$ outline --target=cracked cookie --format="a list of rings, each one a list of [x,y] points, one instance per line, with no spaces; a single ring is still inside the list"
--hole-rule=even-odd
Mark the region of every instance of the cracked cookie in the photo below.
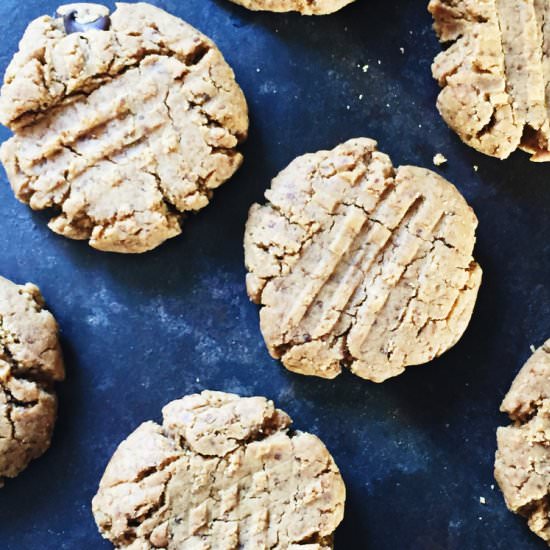
[[[333,13],[341,9],[355,0],[230,0],[233,2],[253,11],[290,12],[298,12],[304,15],[325,15]]]
[[[53,385],[64,378],[64,368],[57,336],[57,325],[55,319],[44,307],[44,302],[38,288],[30,283],[21,287],[0,276],[0,480],[17,476],[31,461],[44,453],[49,447],[57,412],[57,401]]]
[[[172,402],[163,408],[163,426],[153,422],[143,423],[119,446],[107,467],[92,505],[95,519],[103,536],[118,548],[145,549],[161,548],[166,549],[195,548],[255,550],[259,548],[327,550],[332,548],[333,533],[344,516],[345,487],[337,466],[323,443],[314,435],[290,430],[291,419],[264,397],[243,398],[233,394],[205,391]]]
[[[119,3],[106,22],[99,6],[95,20],[65,9],[55,18],[44,15],[29,25],[21,41],[19,50],[8,67],[0,94],[0,121],[14,131],[14,136],[2,145],[0,155],[16,197],[36,210],[52,209],[55,215],[48,225],[52,230],[69,238],[88,240],[92,247],[105,251],[132,253],[148,251],[181,232],[180,222],[184,213],[199,210],[207,205],[215,189],[232,176],[243,160],[236,148],[247,136],[248,116],[245,98],[223,56],[211,40],[183,21],[151,5]]]
[[[443,89],[438,97],[437,106],[443,118],[465,143],[485,154],[503,159],[519,148],[531,154],[534,161],[550,161],[550,3],[544,0],[431,0],[428,7],[435,20],[434,27],[440,40],[449,47],[436,57],[432,67],[433,75]]]
[[[498,428],[497,433],[498,448],[495,460],[495,477],[504,495],[507,506],[512,511],[526,517],[531,530],[550,544],[550,339],[534,353],[521,370],[514,381],[510,390],[502,402],[501,411],[506,412],[514,423],[510,426]]]
[[[374,140],[359,137],[330,150],[298,157],[275,178],[265,195],[269,202],[265,206],[253,205],[247,222],[244,241],[248,294],[260,307],[261,329],[270,353],[291,371],[328,378],[336,377],[344,366],[360,377],[380,382],[403,372],[406,366],[424,363],[443,353],[459,340],[470,320],[481,279],[481,269],[472,257],[477,220],[472,210],[454,186],[430,170],[408,166],[394,168],[388,156],[378,151]]]

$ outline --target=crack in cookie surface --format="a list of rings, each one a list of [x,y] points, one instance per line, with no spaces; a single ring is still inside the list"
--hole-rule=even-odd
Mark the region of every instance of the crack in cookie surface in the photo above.
[[[233,2],[251,10],[258,11],[287,12],[298,12],[304,15],[325,15],[333,13],[341,9],[355,0],[230,0]]]
[[[144,423],[120,445],[107,467],[93,502],[94,516],[102,534],[118,548],[154,549],[205,548],[232,550],[240,548],[298,549],[305,545],[313,550],[327,550],[332,547],[332,535],[343,516],[345,489],[339,472],[331,456],[318,438],[310,434],[289,432],[290,418],[270,401],[260,397],[244,398],[225,393],[205,391],[170,403],[163,410],[163,426],[150,422]]]
[[[64,379],[64,369],[57,337],[57,325],[51,314],[46,311],[38,288],[33,285],[20,286],[0,277],[0,478],[16,476],[34,459],[41,455],[49,447],[57,410],[57,401],[54,391],[54,382]]]
[[[436,31],[441,41],[450,46],[437,56],[432,67],[433,74],[443,89],[438,98],[437,106],[444,119],[466,143],[483,153],[504,159],[519,147],[532,154],[532,161],[550,161],[550,5],[544,0],[430,0],[429,8],[434,17]]]
[[[550,544],[550,339],[535,352],[520,371],[513,383],[501,406],[501,410],[509,415],[514,424],[497,429],[498,448],[495,460],[495,476],[503,493],[509,509],[526,517],[530,528],[539,536]]]
[[[215,45],[206,37],[182,21],[155,7],[145,4],[120,4],[112,16],[111,30],[66,35],[61,20],[44,17],[31,23],[7,72],[0,97],[0,117],[16,134],[2,146],[1,156],[16,196],[34,209],[52,208],[58,213],[50,222],[51,230],[71,238],[89,240],[90,245],[101,250],[120,252],[144,252],[179,234],[183,212],[200,210],[208,204],[214,190],[232,176],[243,160],[236,147],[246,138],[248,123],[246,102],[232,71]]]
[[[433,172],[413,167],[393,168],[389,157],[377,151],[375,141],[355,138],[329,151],[302,156],[295,160],[274,179],[266,195],[269,202],[264,206],[254,205],[251,209],[245,233],[245,258],[248,271],[247,286],[250,297],[261,306],[260,317],[261,328],[270,353],[289,369],[300,373],[332,378],[346,366],[359,376],[379,382],[402,372],[406,366],[427,362],[447,350],[460,338],[470,319],[481,278],[481,270],[472,257],[477,221],[472,211],[455,188]]]

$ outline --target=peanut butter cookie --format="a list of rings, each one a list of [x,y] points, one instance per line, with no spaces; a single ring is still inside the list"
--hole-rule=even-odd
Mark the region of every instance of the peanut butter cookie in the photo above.
[[[485,154],[504,159],[518,148],[530,153],[533,161],[550,161],[550,3],[544,0],[431,0],[428,7],[435,20],[435,28],[440,40],[449,47],[437,56],[432,67],[433,74],[443,89],[438,98],[437,105],[442,117],[464,142]]]
[[[327,550],[332,548],[333,533],[343,517],[345,488],[337,466],[321,441],[313,435],[288,430],[292,420],[263,397],[242,398],[233,394],[206,391],[169,403],[163,410],[163,426],[150,422],[143,423],[119,446],[108,465],[93,501],[93,512],[101,533],[118,548],[144,549],[161,548],[165,549],[204,548],[233,550],[242,549],[255,550],[261,548]]]
[[[550,544],[550,339],[535,352],[520,371],[513,383],[501,406],[501,411],[506,412],[514,423],[510,426],[498,428],[497,433],[498,448],[495,461],[495,476],[502,491],[509,509],[526,517],[531,530]]]
[[[56,213],[49,225],[53,231],[70,238],[88,240],[91,246],[100,250],[127,253],[144,252],[179,234],[182,213],[200,210],[208,204],[214,190],[232,176],[243,160],[236,147],[247,135],[248,124],[247,105],[232,71],[213,42],[188,24],[156,7],[144,3],[130,4],[120,3],[112,15],[102,6],[79,4],[64,6],[58,12],[58,17],[42,16],[29,25],[21,41],[19,50],[8,67],[0,94],[0,120],[15,133],[1,148],[1,158],[16,196],[36,210],[52,208]]]
[[[322,151],[297,158],[275,178],[266,194],[268,204],[251,206],[244,242],[249,297],[261,306],[260,319],[261,329],[271,355],[281,360],[287,369],[303,374],[334,378],[344,366],[360,377],[379,382],[402,373],[407,366],[424,363],[443,353],[459,340],[470,320],[481,279],[481,269],[472,257],[477,220],[472,210],[454,186],[430,170],[408,166],[394,168],[388,156],[378,151],[374,140],[362,138],[350,140],[331,151]]]
[[[57,401],[53,386],[55,382],[64,379],[64,368],[57,336],[57,325],[52,315],[46,310],[39,289],[31,284],[20,286],[0,277],[0,481],[6,477],[15,477],[34,459],[43,454],[49,447],[56,417]]]
[[[288,12],[298,12],[304,15],[324,15],[333,13],[341,9],[355,0],[230,0],[246,8],[255,11]]]

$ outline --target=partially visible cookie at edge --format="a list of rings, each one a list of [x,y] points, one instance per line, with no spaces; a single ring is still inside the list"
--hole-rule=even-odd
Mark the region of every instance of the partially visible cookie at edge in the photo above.
[[[94,516],[101,533],[117,548],[154,549],[205,548],[235,550],[239,549],[254,550],[258,548],[328,550],[333,547],[333,534],[344,514],[345,487],[337,466],[323,443],[314,435],[290,430],[291,419],[264,397],[245,397],[220,392],[204,391],[169,403],[163,410],[163,423],[145,422],[121,443],[108,464],[92,504]]]
[[[515,379],[501,406],[501,411],[507,413],[513,422],[510,426],[498,428],[497,433],[498,448],[495,459],[495,477],[504,495],[507,506],[510,510],[527,518],[530,529],[550,545],[550,340],[548,340],[528,360]]]
[[[507,2],[491,0],[430,0],[429,9],[435,19],[434,28],[446,49],[436,57],[432,67],[434,77],[442,88],[436,104],[443,118],[464,142],[481,152],[504,160],[518,148],[530,153],[533,161],[550,161],[550,66],[548,62],[548,49],[550,45],[550,3],[540,0],[514,0]]]
[[[243,162],[238,146],[248,135],[248,113],[246,101],[231,69],[214,43],[204,35],[183,21],[152,5],[120,3],[103,26],[105,30],[86,27],[83,32],[75,31],[85,25],[68,13],[57,17],[43,16],[30,23],[8,68],[0,94],[0,120],[15,133],[1,148],[1,158],[16,197],[36,210],[52,209],[55,214],[49,225],[52,230],[69,238],[87,240],[92,247],[105,251],[136,253],[148,251],[180,233],[183,213],[199,211],[208,204],[215,189],[231,177]]]
[[[432,171],[410,166],[394,168],[388,156],[378,151],[375,141],[365,138],[349,140],[333,150],[304,155],[292,161],[274,180],[266,194],[267,204],[251,206],[244,241],[248,294],[260,307],[260,326],[270,354],[281,361],[288,370],[333,379],[344,366],[360,377],[379,382],[402,373],[407,366],[425,363],[442,354],[458,341],[469,323],[481,281],[481,269],[472,256],[478,219],[454,186]]]
[[[356,0],[229,0],[253,11],[290,12],[298,12],[304,15],[327,15],[335,12],[341,9]]]
[[[38,288],[31,284],[20,286],[0,276],[0,480],[17,476],[31,461],[44,453],[49,447],[57,412],[57,400],[53,384],[64,379],[64,367],[58,339],[57,324],[51,313],[46,310],[43,299]]]

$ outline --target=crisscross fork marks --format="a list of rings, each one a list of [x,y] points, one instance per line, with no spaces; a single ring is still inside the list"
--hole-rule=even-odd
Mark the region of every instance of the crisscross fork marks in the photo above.
[[[453,186],[429,171],[405,166],[394,171],[388,158],[375,150],[372,140],[356,139],[345,143],[335,149],[298,158],[276,177],[266,195],[271,202],[265,206],[252,207],[245,235],[245,255],[250,278],[248,284],[250,295],[263,306],[260,312],[261,329],[271,354],[292,371],[332,378],[346,365],[358,375],[377,381],[399,374],[408,365],[426,362],[454,345],[465,329],[472,311],[481,277],[481,270],[471,257],[475,236],[476,219],[471,210]]]
[[[209,39],[182,21],[153,6],[143,4],[118,4],[109,31],[84,33],[81,38],[64,34],[60,20],[43,17],[31,23],[9,68],[0,99],[0,114],[16,134],[2,146],[1,155],[11,184],[18,198],[35,209],[53,208],[59,214],[48,224],[52,230],[69,238],[89,240],[90,245],[101,250],[129,253],[144,252],[179,234],[184,212],[200,210],[209,203],[214,190],[230,178],[240,166],[243,157],[236,149],[247,136],[248,120],[246,101],[221,53]],[[37,71],[43,77],[42,85],[28,75]],[[8,101],[13,94],[21,96],[19,101]]]
[[[451,42],[450,47],[437,56],[432,67],[434,76],[443,88],[438,100],[438,107],[443,117],[465,142],[484,153],[505,159],[518,147],[532,154],[532,161],[546,161],[550,159],[549,85],[550,81],[550,5],[544,0],[431,0],[429,8],[434,17],[436,30],[442,42]]]

